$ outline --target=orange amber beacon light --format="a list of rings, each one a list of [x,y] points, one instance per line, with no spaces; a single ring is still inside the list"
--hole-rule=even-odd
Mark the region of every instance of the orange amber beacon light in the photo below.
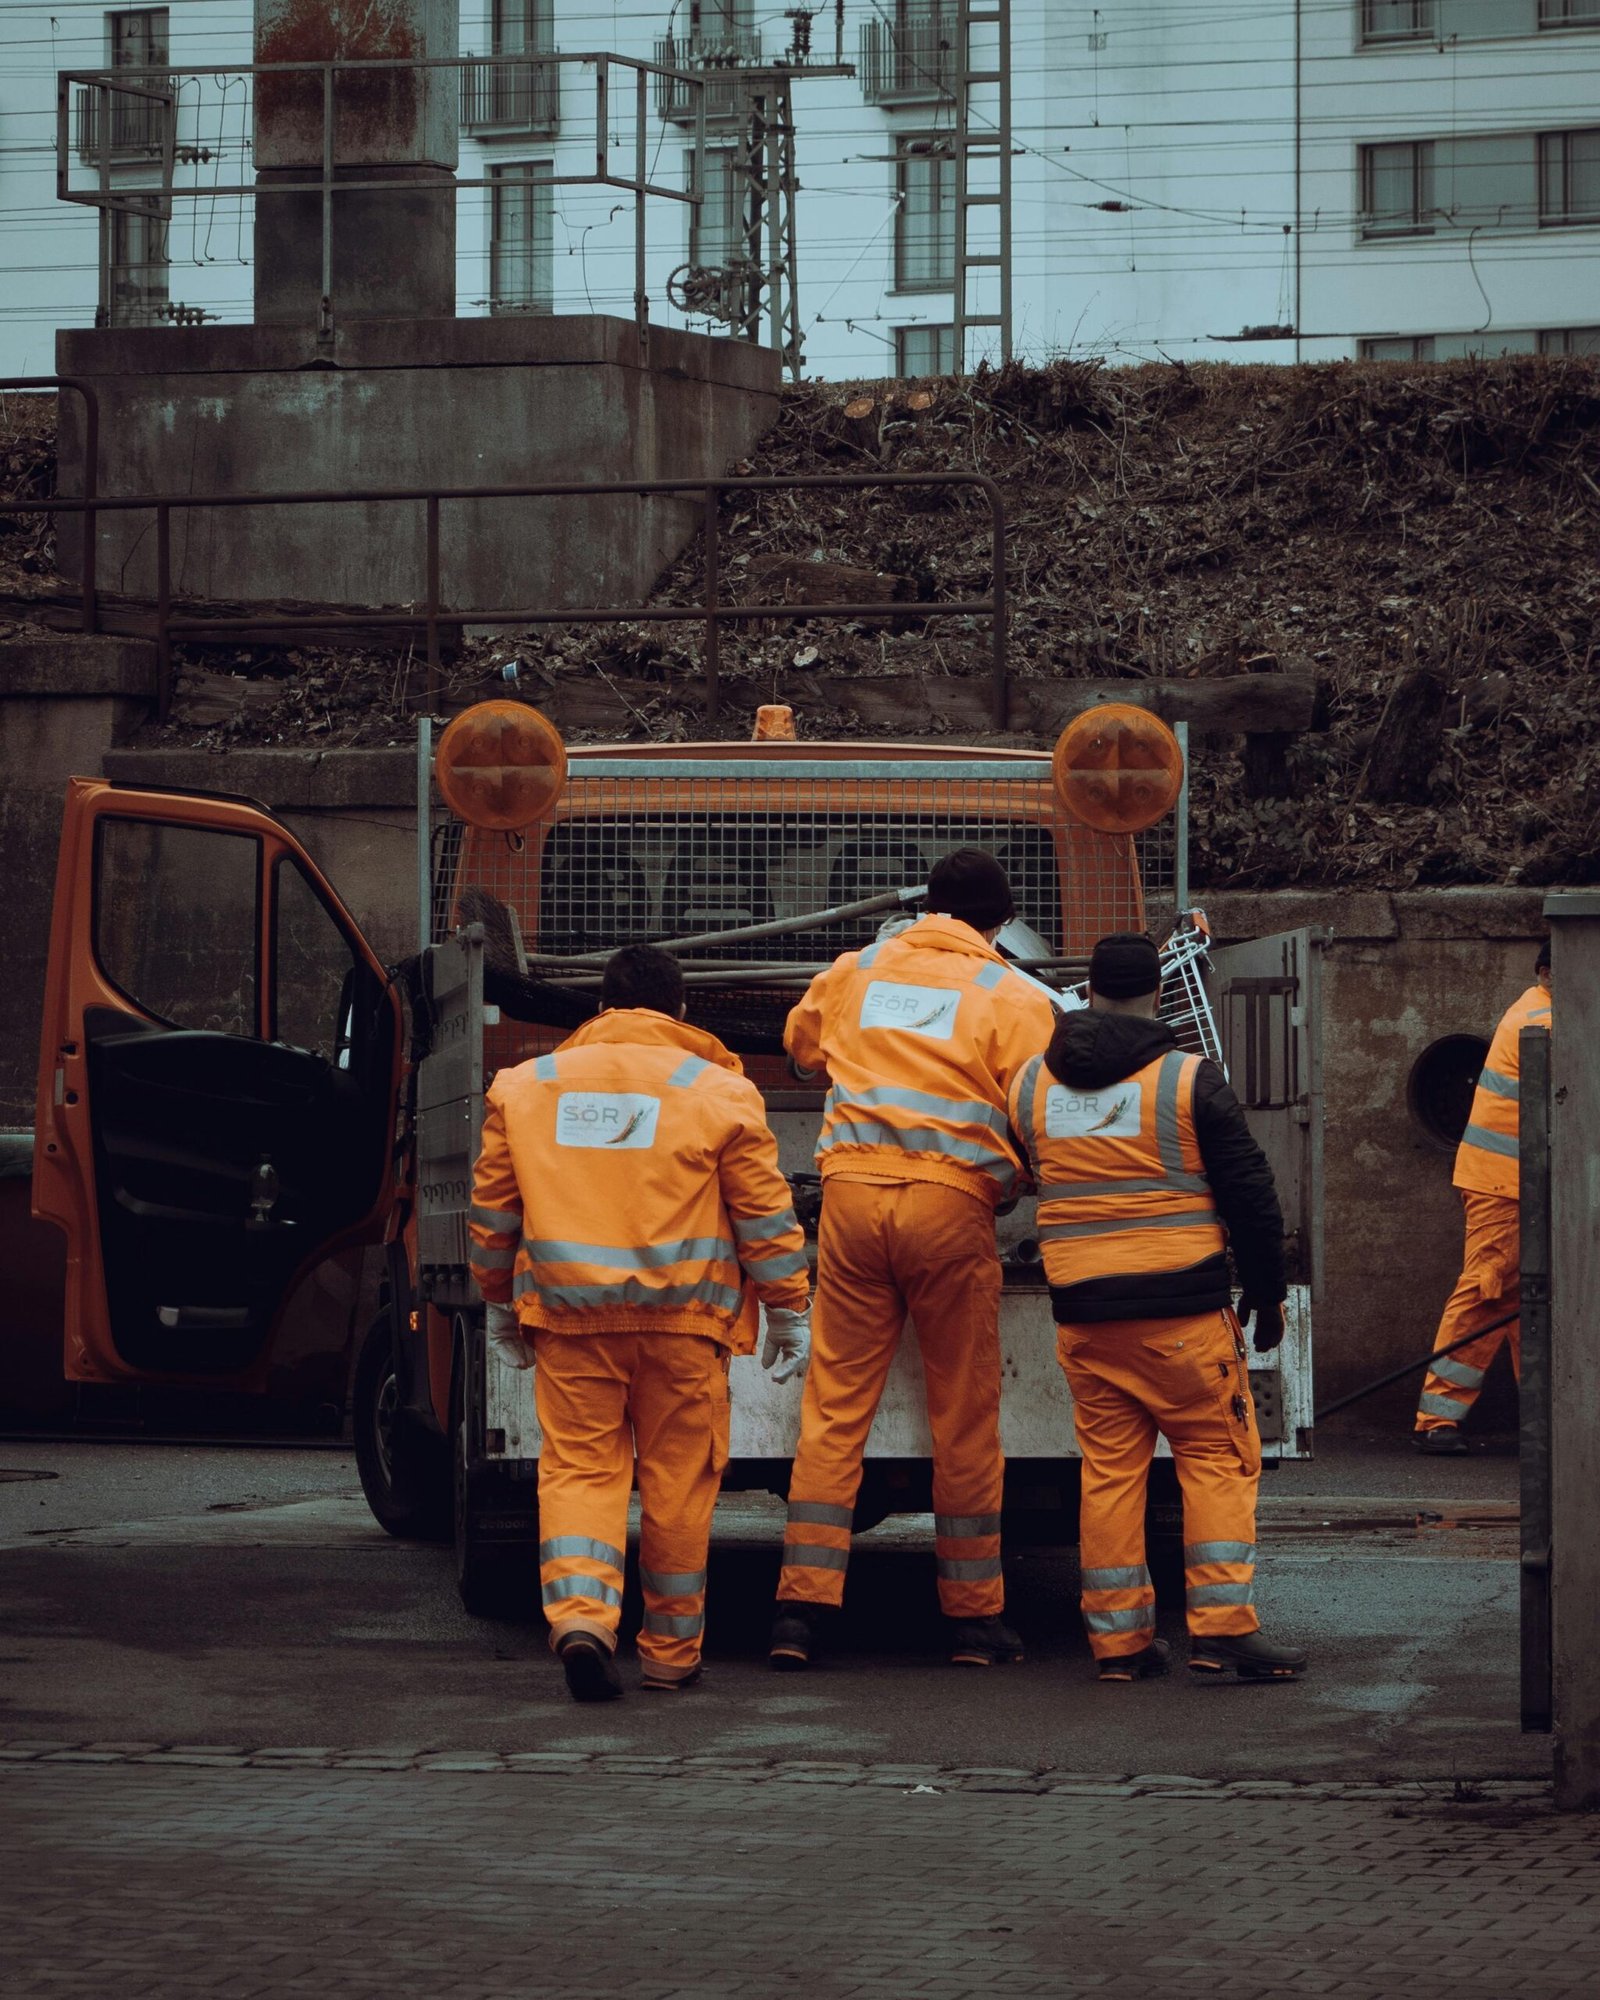
[[[1155,715],[1129,704],[1114,703],[1093,707],[1073,720],[1058,737],[1052,760],[1053,786],[1062,809],[1070,818],[1102,832],[1129,834],[1151,827],[1177,804],[1183,781],[1183,754],[1173,730]]]
[[[452,720],[441,737],[435,757],[435,776],[444,801],[459,818],[478,828],[510,832],[549,818],[561,798],[567,779],[567,756],[559,732],[545,716],[520,701],[493,699],[473,706]]]

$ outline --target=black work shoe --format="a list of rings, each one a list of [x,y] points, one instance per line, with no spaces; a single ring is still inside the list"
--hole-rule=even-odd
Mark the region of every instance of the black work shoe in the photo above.
[[[1222,1675],[1232,1668],[1242,1680],[1291,1680],[1299,1677],[1308,1665],[1307,1654],[1298,1648],[1271,1643],[1259,1632],[1248,1634],[1191,1638],[1189,1664],[1190,1671],[1200,1675]]]
[[[1097,1668],[1097,1679],[1102,1682],[1124,1683],[1167,1675],[1170,1666],[1171,1648],[1167,1641],[1158,1638],[1136,1653],[1100,1658]]]
[[[703,1667],[697,1664],[690,1673],[674,1678],[661,1675],[647,1665],[643,1669],[640,1682],[641,1691],[679,1693],[694,1687],[703,1680]]]
[[[814,1664],[820,1653],[818,1630],[819,1618],[817,1609],[792,1603],[779,1611],[773,1626],[769,1646],[769,1659],[773,1668],[780,1671],[801,1671]]]
[[[1412,1441],[1415,1450],[1428,1455],[1463,1455],[1470,1449],[1460,1434],[1459,1426],[1453,1423],[1423,1431],[1415,1432]]]
[[[1020,1638],[997,1616],[974,1620],[952,1620],[952,1663],[983,1667],[1022,1661],[1025,1653]]]
[[[571,1696],[576,1701],[586,1703],[612,1701],[623,1695],[622,1683],[612,1652],[596,1639],[584,1634],[576,1634],[561,1642],[558,1652]]]

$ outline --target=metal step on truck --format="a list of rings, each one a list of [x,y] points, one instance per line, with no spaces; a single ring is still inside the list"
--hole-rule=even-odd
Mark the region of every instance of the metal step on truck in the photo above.
[[[1096,708],[1067,729],[1053,755],[943,745],[765,740],[566,749],[527,703],[483,703],[419,744],[418,955],[387,969],[291,832],[263,807],[221,795],[158,793],[75,779],[67,801],[53,925],[36,1131],[35,1211],[68,1234],[66,1370],[71,1380],[258,1388],[328,1257],[382,1244],[383,1293],[352,1370],[351,1415],[361,1480],[377,1520],[395,1535],[453,1535],[463,1603],[485,1614],[535,1602],[537,1427],[531,1379],[490,1357],[468,1264],[467,1218],[485,1085],[498,1069],[552,1049],[598,1005],[599,968],[619,944],[662,942],[684,962],[691,1020],[723,1036],[762,1091],[809,1241],[822,1196],[813,1158],[827,1079],[796,1077],[781,1049],[785,1015],[816,970],[907,916],[934,860],[961,845],[989,848],[1010,873],[1020,919],[1001,946],[1064,1007],[1080,1004],[1088,951],[1107,931],[1149,928],[1166,943],[1163,1011],[1182,1045],[1222,1060],[1274,1169],[1287,1220],[1292,1285],[1283,1347],[1251,1360],[1250,1379],[1268,1460],[1311,1453],[1311,1321],[1319,1274],[1321,1108],[1316,940],[1303,930],[1214,949],[1186,894],[1184,758],[1173,735],[1141,710]],[[997,1220],[1005,1277],[1001,1325],[1007,1532],[1040,1540],[1075,1536],[1077,1466],[1070,1400],[1058,1364],[1031,1198]],[[869,1442],[856,1527],[931,1507],[930,1449],[915,1338],[904,1340]],[[802,1392],[735,1360],[728,1489],[785,1493]]]

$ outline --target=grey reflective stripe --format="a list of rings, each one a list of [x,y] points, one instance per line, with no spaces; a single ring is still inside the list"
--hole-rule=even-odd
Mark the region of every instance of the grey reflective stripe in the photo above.
[[[695,1639],[701,1636],[704,1626],[704,1617],[698,1614],[675,1615],[646,1611],[642,1621],[643,1631],[657,1636],[687,1639]]]
[[[1186,1591],[1186,1603],[1191,1609],[1217,1606],[1248,1605],[1253,1602],[1253,1584],[1248,1582],[1231,1582],[1190,1586]]]
[[[1254,1564],[1256,1557],[1256,1545],[1226,1541],[1212,1541],[1184,1545],[1184,1562],[1188,1567],[1216,1563]]]
[[[789,1523],[826,1526],[849,1530],[853,1524],[853,1510],[848,1507],[812,1501],[791,1500],[788,1504],[787,1517]]]
[[[1005,977],[1006,969],[1002,964],[985,963],[974,976],[972,984],[979,988],[992,991],[999,987]]]
[[[1000,1578],[1003,1572],[999,1555],[991,1557],[954,1559],[936,1556],[936,1572],[939,1577],[951,1581],[980,1581]]]
[[[559,1079],[555,1054],[547,1053],[534,1059],[533,1070],[535,1078],[541,1081],[554,1081]]]
[[[562,1535],[542,1541],[539,1545],[539,1559],[541,1563],[571,1557],[589,1558],[609,1564],[620,1572],[624,1568],[624,1551],[602,1541],[581,1535]]]
[[[1051,1224],[1039,1230],[1040,1241],[1087,1238],[1119,1233],[1128,1233],[1151,1229],[1175,1229],[1218,1223],[1218,1217],[1215,1209],[1182,1211],[1174,1214],[1088,1222]]]
[[[543,1603],[548,1604],[576,1597],[586,1597],[610,1606],[621,1606],[622,1592],[612,1585],[591,1577],[575,1574],[543,1582],[541,1589]]]
[[[1038,1079],[1044,1058],[1040,1055],[1031,1059],[1023,1069],[1019,1101],[1022,1140],[1037,1173],[1038,1151],[1035,1124],[1035,1102]]]
[[[501,1211],[480,1206],[475,1203],[471,1206],[470,1220],[493,1234],[520,1234],[523,1224],[522,1212]]]
[[[735,1244],[726,1238],[703,1238],[635,1247],[596,1244],[553,1239],[524,1239],[523,1246],[535,1261],[543,1263],[571,1263],[636,1270],[654,1270],[682,1262],[725,1263],[735,1259]]]
[[[785,1539],[782,1561],[784,1567],[811,1567],[843,1571],[848,1567],[849,1554],[847,1550],[793,1542]]]
[[[1086,1627],[1091,1633],[1106,1634],[1154,1629],[1154,1605],[1150,1604],[1118,1610],[1101,1611],[1085,1610],[1083,1614]]]
[[[707,1572],[659,1573],[641,1567],[640,1576],[642,1588],[659,1596],[692,1596],[704,1591]]]
[[[639,1279],[629,1279],[617,1284],[555,1285],[542,1282],[534,1272],[518,1272],[513,1281],[513,1294],[517,1299],[532,1293],[545,1305],[564,1309],[599,1310],[620,1307],[661,1309],[676,1308],[692,1304],[708,1304],[735,1314],[743,1304],[741,1291],[708,1281],[692,1284],[652,1286]]]
[[[1156,1134],[1163,1168],[1170,1173],[1181,1173],[1184,1169],[1178,1111],[1178,1091],[1185,1058],[1180,1052],[1173,1051],[1162,1058],[1157,1087],[1156,1118]]]
[[[1203,1174],[1197,1175],[1182,1172],[1160,1179],[1131,1179],[1046,1185],[1039,1190],[1038,1198],[1040,1202],[1086,1198],[1114,1197],[1134,1193],[1180,1192],[1204,1193],[1209,1191],[1209,1183]]]
[[[808,1272],[808,1261],[804,1250],[763,1257],[755,1257],[743,1252],[740,1260],[747,1275],[759,1282],[775,1282]]]
[[[886,1106],[943,1118],[956,1122],[981,1125],[1004,1137],[1010,1128],[1004,1112],[983,1101],[950,1099],[936,1094],[894,1086],[878,1086],[854,1092],[837,1085],[833,1093],[836,1109],[872,1108]]]
[[[1452,1398],[1432,1393],[1420,1396],[1418,1408],[1419,1413],[1438,1417],[1453,1423],[1458,1422],[1469,1412],[1471,1405],[1469,1400]]]
[[[1485,1376],[1485,1370],[1462,1363],[1450,1356],[1442,1356],[1432,1362],[1430,1372],[1437,1377],[1464,1388],[1475,1389],[1480,1388]]]
[[[1519,1157],[1519,1140],[1517,1136],[1497,1133],[1475,1124],[1469,1124],[1464,1131],[1462,1144],[1471,1147],[1511,1158]]]
[[[1151,1578],[1147,1566],[1134,1566],[1082,1569],[1080,1577],[1083,1592],[1119,1590],[1152,1589]]]
[[[935,1531],[937,1536],[953,1539],[960,1539],[1001,1534],[1001,1515],[997,1513],[977,1516],[959,1516],[935,1515]]]
[[[906,1152],[928,1153],[955,1159],[989,1174],[1007,1191],[1016,1179],[1015,1169],[1010,1160],[979,1143],[929,1129],[904,1130],[872,1121],[841,1120],[833,1125],[818,1143],[818,1155],[838,1145],[851,1144],[897,1148]]]
[[[1552,1017],[1552,1008],[1547,1005],[1542,1008],[1531,1010],[1526,1019],[1525,1025],[1530,1025],[1544,1021],[1549,1021]]]
[[[517,1251],[513,1249],[485,1248],[474,1243],[470,1252],[470,1262],[473,1267],[488,1270],[508,1270],[514,1267]]]
[[[734,1235],[741,1244],[775,1238],[798,1226],[796,1214],[792,1206],[767,1215],[733,1220]]]
[[[863,969],[870,968],[875,962],[881,950],[883,941],[878,941],[861,951],[857,960],[858,967]]]
[[[1480,1073],[1477,1087],[1490,1094],[1505,1099],[1518,1100],[1520,1093],[1519,1079],[1485,1067]]]
[[[706,1059],[689,1055],[667,1079],[668,1087],[686,1087],[690,1085],[712,1065]]]

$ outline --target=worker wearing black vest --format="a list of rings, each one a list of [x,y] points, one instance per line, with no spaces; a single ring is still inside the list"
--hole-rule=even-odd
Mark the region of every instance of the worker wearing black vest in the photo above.
[[[1155,1632],[1155,1595],[1146,1561],[1144,1519],[1149,1469],[1159,1435],[1170,1443],[1182,1490],[1190,1668],[1198,1674],[1292,1680],[1307,1666],[1303,1652],[1264,1639],[1254,1607],[1255,1511],[1261,1456],[1241,1326],[1255,1317],[1255,1349],[1272,1350],[1284,1337],[1283,1221],[1270,1170],[1218,1065],[1182,1051],[1158,1017],[1161,961],[1149,937],[1121,934],[1101,940],[1090,959],[1090,1007],[1060,1021],[1047,1051],[1024,1068],[1010,1095],[1011,1122],[1031,1156],[1038,1195],[1039,1234],[1083,1464],[1080,1534],[1082,1607],[1100,1680],[1126,1682],[1167,1672],[1171,1650]],[[1232,1307],[1229,1250],[1245,1295],[1237,1315]]]

